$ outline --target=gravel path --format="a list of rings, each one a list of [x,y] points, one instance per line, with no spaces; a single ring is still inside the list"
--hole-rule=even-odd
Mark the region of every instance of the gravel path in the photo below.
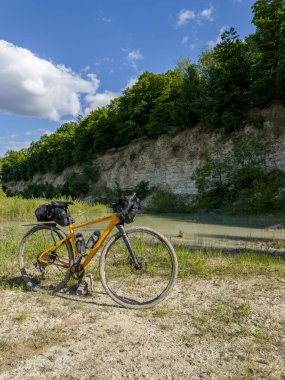
[[[180,281],[169,298],[155,308],[141,311],[124,309],[113,303],[98,282],[92,297],[79,297],[63,294],[53,297],[42,294],[6,289],[1,289],[0,342],[0,379],[81,379],[96,379],[100,380],[119,379],[183,380],[188,379],[285,379],[285,284],[276,278],[252,277],[245,279],[195,279]]]

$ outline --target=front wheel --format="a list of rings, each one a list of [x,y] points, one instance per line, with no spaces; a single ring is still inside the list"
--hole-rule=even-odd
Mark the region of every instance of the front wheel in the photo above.
[[[135,263],[132,258],[120,232],[111,238],[103,250],[100,260],[100,275],[103,286],[112,299],[124,306],[131,308],[147,308],[155,305],[164,299],[170,292],[176,280],[178,271],[178,265],[175,252],[170,242],[161,234],[149,228],[143,227],[136,227],[125,230],[129,241],[139,263]]]

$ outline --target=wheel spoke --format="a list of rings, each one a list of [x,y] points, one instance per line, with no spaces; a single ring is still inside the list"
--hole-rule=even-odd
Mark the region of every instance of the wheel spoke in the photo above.
[[[53,290],[61,288],[68,280],[70,276],[70,272],[66,269],[71,265],[73,255],[71,246],[68,241],[65,242],[56,249],[49,252],[41,258],[49,264],[39,262],[39,258],[42,252],[45,252],[48,248],[53,246],[65,237],[62,231],[56,228],[43,225],[34,227],[31,231],[26,234],[21,243],[19,257],[20,268],[24,279],[29,286],[41,290]]]
[[[106,246],[100,266],[102,283],[110,296],[120,303],[132,307],[143,307],[163,299],[170,290],[175,280],[177,273],[177,263],[175,254],[172,247],[168,241],[161,235],[152,230],[145,228],[135,228],[129,230],[127,233],[129,241],[140,265],[140,269],[136,268],[130,257],[128,250],[122,238],[115,238]]]

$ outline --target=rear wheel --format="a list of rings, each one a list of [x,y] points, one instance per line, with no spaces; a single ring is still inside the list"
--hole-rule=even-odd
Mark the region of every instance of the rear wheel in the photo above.
[[[133,262],[128,249],[122,237],[119,233],[110,239],[103,251],[100,260],[100,275],[102,283],[106,291],[115,301],[124,306],[132,308],[145,308],[153,306],[164,299],[170,292],[177,278],[178,266],[176,255],[172,246],[168,240],[161,234],[149,228],[141,227],[134,227],[126,231],[130,244],[138,260],[137,265]]]
[[[39,262],[39,257],[44,251],[53,246],[58,242],[66,237],[63,231],[54,226],[42,225],[38,225],[29,230],[21,241],[19,251],[19,265],[22,276],[28,288],[35,290],[47,291],[53,293],[58,291],[66,285],[71,276],[71,272],[67,269],[73,264],[73,252],[72,247],[69,241],[66,241],[57,248],[52,250],[41,257],[46,262],[44,263]]]

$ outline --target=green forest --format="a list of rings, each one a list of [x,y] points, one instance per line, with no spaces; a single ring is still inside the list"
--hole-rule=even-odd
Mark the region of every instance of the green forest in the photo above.
[[[208,130],[220,129],[229,135],[243,127],[248,120],[249,110],[253,107],[262,108],[275,101],[285,103],[285,0],[257,0],[252,7],[253,16],[252,21],[256,31],[242,40],[235,28],[231,27],[222,34],[220,42],[213,49],[202,52],[197,65],[186,58],[179,61],[175,69],[159,74],[144,72],[134,86],[123,91],[121,96],[115,99],[107,106],[93,111],[86,117],[79,116],[77,122],[64,123],[54,134],[42,136],[40,140],[31,144],[28,148],[17,151],[8,151],[2,160],[2,182],[31,179],[35,173],[60,172],[67,167],[76,164],[87,165],[96,155],[111,148],[124,146],[134,139],[143,137],[154,138],[164,134],[174,135],[186,128],[192,128],[199,122],[202,127]]]

